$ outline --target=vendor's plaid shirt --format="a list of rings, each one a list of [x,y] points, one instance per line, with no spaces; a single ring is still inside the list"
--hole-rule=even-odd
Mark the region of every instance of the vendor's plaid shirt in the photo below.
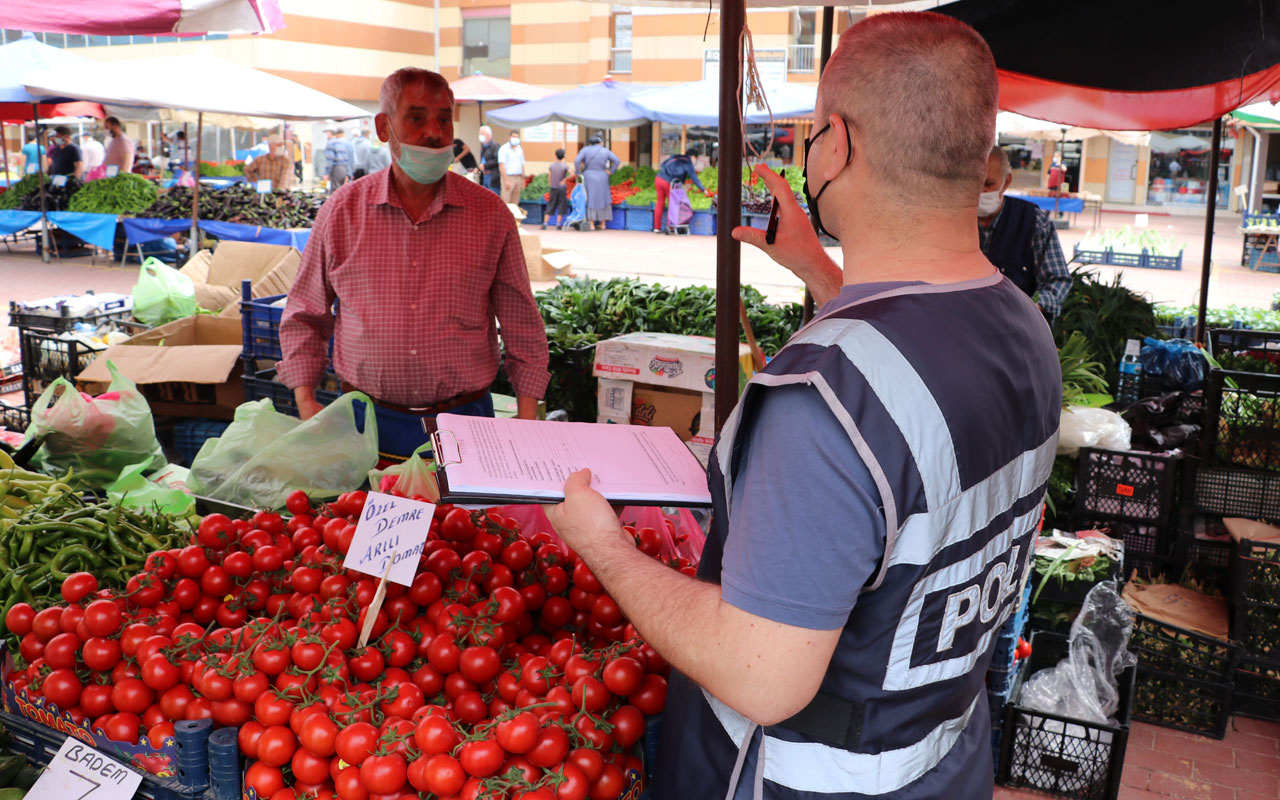
[[[325,369],[329,335],[334,334],[334,368],[339,377],[381,401],[418,408],[491,386],[499,367],[496,319],[501,324],[506,370],[517,395],[542,398],[549,380],[545,327],[533,297],[520,238],[510,211],[497,195],[459,175],[448,173],[430,208],[416,221],[408,216],[391,183],[392,170],[384,170],[342,186],[320,209],[279,328],[284,359],[278,365],[277,377],[290,388],[317,385]],[[338,302],[336,320],[329,310]]]
[[[1032,242],[1037,288],[1036,300],[1052,320],[1060,314],[1072,284],[1072,279],[1052,220],[1044,210],[1036,208],[1036,222]],[[986,252],[995,228],[1000,222],[1004,206],[988,227],[978,225],[982,252]]]
[[[245,179],[252,183],[264,179],[271,179],[273,190],[280,191],[289,190],[292,186],[294,175],[294,166],[291,160],[285,155],[273,155],[269,154],[257,157],[244,168]]]

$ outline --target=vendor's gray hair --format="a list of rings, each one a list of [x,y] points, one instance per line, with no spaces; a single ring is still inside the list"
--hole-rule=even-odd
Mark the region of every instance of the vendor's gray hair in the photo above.
[[[1007,151],[998,145],[995,145],[991,150],[989,154],[989,158],[999,158],[1001,167],[1002,174],[1008,174],[1011,170],[1011,163]]]
[[[380,111],[389,115],[393,114],[400,96],[407,87],[417,84],[429,91],[438,91],[447,95],[452,105],[453,95],[447,80],[438,73],[419,68],[406,67],[398,70],[385,79],[380,90]]]

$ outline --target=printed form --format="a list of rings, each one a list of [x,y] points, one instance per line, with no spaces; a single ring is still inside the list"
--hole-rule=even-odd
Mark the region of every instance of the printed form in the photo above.
[[[706,474],[694,455],[670,428],[507,419],[442,414],[435,420],[439,431],[436,458],[444,473],[450,495],[521,497],[544,500],[563,500],[563,485],[570,474],[585,467],[592,471],[592,486],[610,501],[710,505]]]

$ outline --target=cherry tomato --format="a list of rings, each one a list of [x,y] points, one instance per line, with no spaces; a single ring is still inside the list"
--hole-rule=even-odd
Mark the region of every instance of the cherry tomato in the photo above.
[[[69,575],[63,581],[61,587],[61,594],[64,601],[70,604],[78,603],[83,599],[98,591],[98,582],[95,576],[87,572],[77,572]]]

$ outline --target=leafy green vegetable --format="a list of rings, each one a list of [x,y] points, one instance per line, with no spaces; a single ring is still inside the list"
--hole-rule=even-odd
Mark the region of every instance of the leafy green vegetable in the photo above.
[[[19,209],[22,200],[27,194],[37,191],[40,177],[39,173],[26,176],[9,186],[7,190],[0,194],[0,209],[7,210]],[[49,180],[47,175],[45,181]]]
[[[1099,233],[1092,233],[1086,236],[1080,244],[1080,249],[1097,251],[1109,249],[1125,253],[1140,253],[1144,250],[1154,255],[1175,256],[1183,252],[1183,247],[1171,236],[1167,236],[1155,230],[1147,228],[1137,232],[1128,225],[1118,229],[1109,229]]]
[[[625,199],[624,204],[630,206],[653,206],[656,202],[656,189],[652,188],[644,189],[633,195]]]
[[[1116,385],[1118,364],[1122,356],[1126,340],[1143,338],[1157,332],[1152,303],[1121,284],[1118,274],[1108,283],[1099,280],[1096,272],[1082,269],[1073,270],[1073,285],[1055,326],[1055,335],[1059,345],[1064,344],[1072,332],[1080,332],[1085,338],[1088,352],[1101,363],[1104,370],[1103,376],[1108,386]]]
[[[1060,363],[1063,384],[1062,399],[1063,407],[1078,403],[1084,394],[1095,393],[1105,393],[1108,387],[1102,375],[1104,370],[1103,364],[1093,361],[1084,335],[1078,331],[1073,331],[1059,350]]]
[[[549,175],[546,173],[542,173],[535,176],[526,187],[522,190],[520,197],[521,201],[541,201],[550,190]]]

